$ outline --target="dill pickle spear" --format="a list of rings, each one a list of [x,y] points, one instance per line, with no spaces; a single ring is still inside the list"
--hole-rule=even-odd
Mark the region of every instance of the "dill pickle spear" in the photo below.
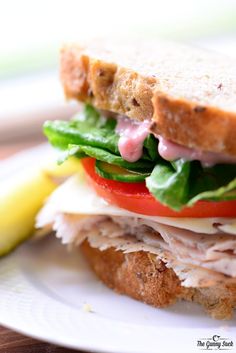
[[[6,255],[10,252],[18,245],[31,236],[34,230],[35,216],[42,206],[45,200],[58,185],[58,180],[79,171],[80,167],[80,161],[75,159],[70,159],[60,166],[53,162],[40,169],[30,168],[13,176],[6,180],[1,181],[0,186],[0,256]]]

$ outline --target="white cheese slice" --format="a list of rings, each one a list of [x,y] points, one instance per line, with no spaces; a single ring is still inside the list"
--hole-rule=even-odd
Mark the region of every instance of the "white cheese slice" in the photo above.
[[[43,227],[53,221],[53,215],[60,213],[90,215],[100,215],[121,216],[139,218],[149,219],[155,222],[193,231],[194,232],[209,234],[213,234],[219,232],[219,223],[223,232],[226,231],[229,233],[236,234],[236,219],[228,218],[186,218],[166,217],[150,216],[137,214],[107,203],[106,201],[96,194],[92,187],[87,182],[82,172],[76,175],[71,177],[63,184],[55,190],[40,213],[37,218],[37,227]],[[218,228],[214,225],[218,223]]]
[[[236,236],[236,222],[234,218],[232,221],[232,223],[226,224],[221,225],[223,226],[218,226],[219,229],[226,233],[235,234]]]

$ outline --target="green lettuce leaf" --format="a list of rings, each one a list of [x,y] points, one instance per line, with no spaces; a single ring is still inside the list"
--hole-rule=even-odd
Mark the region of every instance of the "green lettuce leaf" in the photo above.
[[[64,157],[66,159],[73,155],[79,157],[80,159],[81,155],[85,155],[107,163],[116,165],[132,171],[140,171],[140,173],[144,172],[144,171],[148,172],[150,171],[151,172],[153,168],[153,164],[149,161],[140,159],[139,161],[131,163],[131,162],[126,161],[121,157],[102,149],[90,146],[80,145],[69,145],[69,146]]]
[[[157,161],[159,157],[158,150],[158,143],[156,138],[151,134],[149,134],[145,140],[144,143],[144,153],[142,157],[142,158],[151,160],[152,161]]]
[[[178,210],[187,202],[188,190],[188,185],[190,169],[190,162],[186,162],[181,159],[171,163],[169,162],[161,161],[156,165],[151,174],[146,180],[146,185],[149,190],[161,203],[170,207],[173,209]]]
[[[109,122],[100,127],[92,125],[84,121],[73,120],[68,122],[64,121],[49,121],[45,122],[44,127],[44,132],[48,139],[51,144],[56,147],[63,150],[67,148],[69,144],[88,145],[101,148],[112,152],[119,155],[118,142],[119,136],[116,134],[114,129]]]
[[[118,147],[119,135],[115,132],[116,120],[112,118],[105,118],[96,110],[92,107],[93,106],[86,104],[82,113],[78,114],[70,121],[45,121],[43,129],[45,134],[49,141],[53,146],[62,150],[66,150],[70,144],[91,146],[100,148],[111,152],[119,156],[120,156]],[[149,135],[144,142],[144,149],[142,159],[154,161],[158,158],[157,149],[157,140],[151,135]]]
[[[236,199],[236,165],[217,165],[211,168],[203,168],[198,161],[190,162],[180,159],[174,162],[166,162],[162,161],[157,164],[150,175],[146,180],[147,189],[163,204],[177,211],[184,207],[193,205],[200,200],[219,201]]]

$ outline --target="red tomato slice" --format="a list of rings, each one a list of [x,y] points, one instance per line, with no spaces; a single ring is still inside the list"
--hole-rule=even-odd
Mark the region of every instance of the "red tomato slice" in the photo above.
[[[86,172],[86,174],[90,183],[98,195],[105,199],[109,203],[136,213],[153,216],[174,217],[190,217],[197,218],[220,217],[236,217],[236,201],[222,201],[218,202],[202,201],[197,202],[194,206],[185,208],[178,212],[173,210],[168,207],[163,205],[150,194],[144,182],[138,183],[129,183],[116,181],[103,178],[95,172],[95,159],[91,158],[82,158],[82,164]]]

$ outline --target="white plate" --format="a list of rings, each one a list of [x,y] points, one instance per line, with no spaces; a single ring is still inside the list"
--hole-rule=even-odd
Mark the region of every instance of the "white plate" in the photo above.
[[[200,338],[209,338],[215,335],[228,338],[234,342],[234,346],[231,352],[236,352],[236,319],[229,322],[212,320],[204,314],[200,306],[189,303],[180,303],[167,309],[156,309],[126,297],[117,294],[105,287],[91,272],[81,254],[77,251],[70,252],[55,239],[49,237],[38,242],[31,242],[22,246],[12,254],[0,261],[0,324],[36,338],[69,347],[100,352],[135,353],[200,352],[197,342]],[[35,160],[37,154],[37,162],[45,157],[45,146],[24,153],[10,161],[0,163],[0,180],[20,168]],[[86,304],[92,307],[92,312],[85,312]]]

